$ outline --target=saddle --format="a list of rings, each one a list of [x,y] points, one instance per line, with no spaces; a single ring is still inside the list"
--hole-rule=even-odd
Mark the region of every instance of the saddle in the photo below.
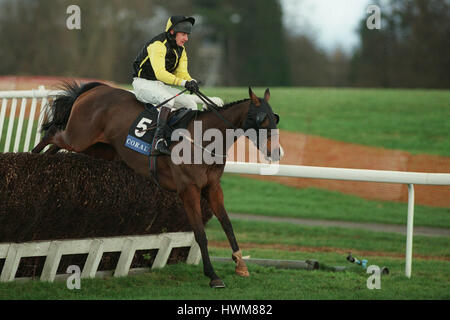
[[[144,110],[135,120],[128,131],[128,135],[125,142],[125,146],[135,151],[148,156],[150,155],[153,140],[156,129],[157,121],[159,113],[159,110],[152,105],[147,103]],[[170,147],[171,141],[171,136],[173,131],[181,128],[185,129],[192,120],[195,119],[199,111],[183,108],[170,112],[168,119],[168,124],[164,130],[164,136]]]

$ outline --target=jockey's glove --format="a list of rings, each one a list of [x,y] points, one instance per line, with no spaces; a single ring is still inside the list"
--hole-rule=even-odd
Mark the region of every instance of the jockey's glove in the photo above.
[[[199,88],[198,83],[194,80],[190,80],[192,81],[186,81],[185,86],[185,88],[189,90],[191,94],[199,91]]]

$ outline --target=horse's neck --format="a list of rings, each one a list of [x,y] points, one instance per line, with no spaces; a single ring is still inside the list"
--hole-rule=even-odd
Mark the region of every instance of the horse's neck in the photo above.
[[[219,130],[234,129],[238,129],[243,128],[244,123],[249,109],[250,104],[250,100],[246,100],[239,103],[237,103],[226,108],[220,108],[219,111],[223,117],[234,125],[234,128],[222,120],[221,123],[218,127]]]
[[[224,152],[231,146],[234,141],[228,134],[232,133],[235,141],[242,133],[238,130],[232,130],[235,129],[242,129],[249,110],[250,104],[250,100],[245,100],[228,106],[224,108],[218,108],[217,110],[220,114],[220,116],[213,111],[202,113],[201,112],[198,118],[202,123],[202,132],[212,129],[219,130],[222,134],[224,146],[223,147]],[[195,124],[193,130],[191,133],[195,135]],[[203,142],[204,145],[209,144],[208,140]],[[227,132],[227,130],[231,130],[233,132]]]
[[[222,117],[228,121],[225,121],[216,116],[219,121],[216,128],[220,130],[224,139],[223,142],[224,143],[223,147],[225,154],[232,145],[243,133],[243,131],[232,129],[243,129],[250,105],[250,100],[246,100],[224,108],[218,110]],[[232,136],[229,136],[229,132],[226,130],[232,130]]]

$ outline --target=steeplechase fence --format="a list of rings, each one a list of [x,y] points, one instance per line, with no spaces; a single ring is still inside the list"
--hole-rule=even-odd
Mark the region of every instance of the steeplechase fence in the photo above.
[[[450,185],[450,174],[442,173],[425,173],[394,171],[353,169],[267,164],[246,163],[240,162],[227,162],[225,172],[232,173],[322,179],[359,181],[370,182],[407,184],[408,188],[408,201],[406,230],[407,228],[405,263],[405,274],[409,279],[411,276],[413,233],[414,209],[414,184],[429,185]],[[27,91],[14,91],[0,92],[0,99],[3,99],[0,111],[0,131],[2,135],[0,141],[0,152],[10,152],[29,151],[40,139],[40,135],[37,129],[46,115],[46,103],[60,92],[41,89],[37,90]],[[18,258],[25,252],[31,252],[38,251],[42,253],[38,244],[0,244],[0,258],[7,255],[7,263],[3,269],[8,266],[1,276],[1,280],[9,280]],[[75,242],[61,242],[41,244],[42,250],[49,250],[49,257],[60,256],[63,248],[71,252],[78,250],[68,248],[80,246],[88,251],[93,250],[91,246],[99,246],[99,240],[74,240]],[[52,278],[57,258],[49,258],[51,262],[47,263],[42,276],[44,280]],[[134,242],[129,240],[122,240],[121,245],[125,247],[122,252],[124,256],[123,261],[128,261],[131,253],[124,253],[126,248],[132,248]],[[37,121],[28,121],[25,132],[23,131],[25,115],[29,114],[28,119],[36,118],[36,111],[39,115]],[[4,126],[9,100],[13,100],[9,109],[8,127]],[[22,99],[18,119],[16,113],[18,99]],[[119,275],[125,273],[126,267],[122,267],[115,273]],[[27,99],[32,99],[29,113]],[[20,141],[24,135],[25,139],[22,149]],[[35,109],[40,98],[40,110]],[[92,274],[93,269],[82,272]],[[103,243],[109,243],[107,239],[102,239]],[[194,254],[190,255],[192,262]],[[15,135],[12,134],[15,127]],[[2,137],[6,131],[5,138]]]

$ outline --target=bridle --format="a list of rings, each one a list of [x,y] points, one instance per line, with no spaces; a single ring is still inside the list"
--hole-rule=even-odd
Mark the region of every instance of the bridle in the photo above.
[[[260,106],[257,107],[251,100],[250,105],[244,124],[243,130],[246,131],[249,129],[255,129],[258,131],[261,129],[266,130],[267,134],[264,140],[266,141],[272,138],[272,129],[276,128],[276,124],[278,124],[279,120],[279,116],[272,112],[271,115],[268,111],[268,107]],[[228,120],[221,115],[219,111],[218,112],[219,107],[205,95],[198,90],[195,93],[206,105],[209,110],[213,111],[215,115],[219,117],[224,123],[231,127],[235,130],[238,128]],[[258,132],[255,137],[251,136],[247,137],[259,148],[260,138],[260,134]],[[270,119],[269,120],[269,127],[261,127],[266,118]],[[207,151],[203,146],[198,146]],[[227,156],[219,155],[225,157]]]

